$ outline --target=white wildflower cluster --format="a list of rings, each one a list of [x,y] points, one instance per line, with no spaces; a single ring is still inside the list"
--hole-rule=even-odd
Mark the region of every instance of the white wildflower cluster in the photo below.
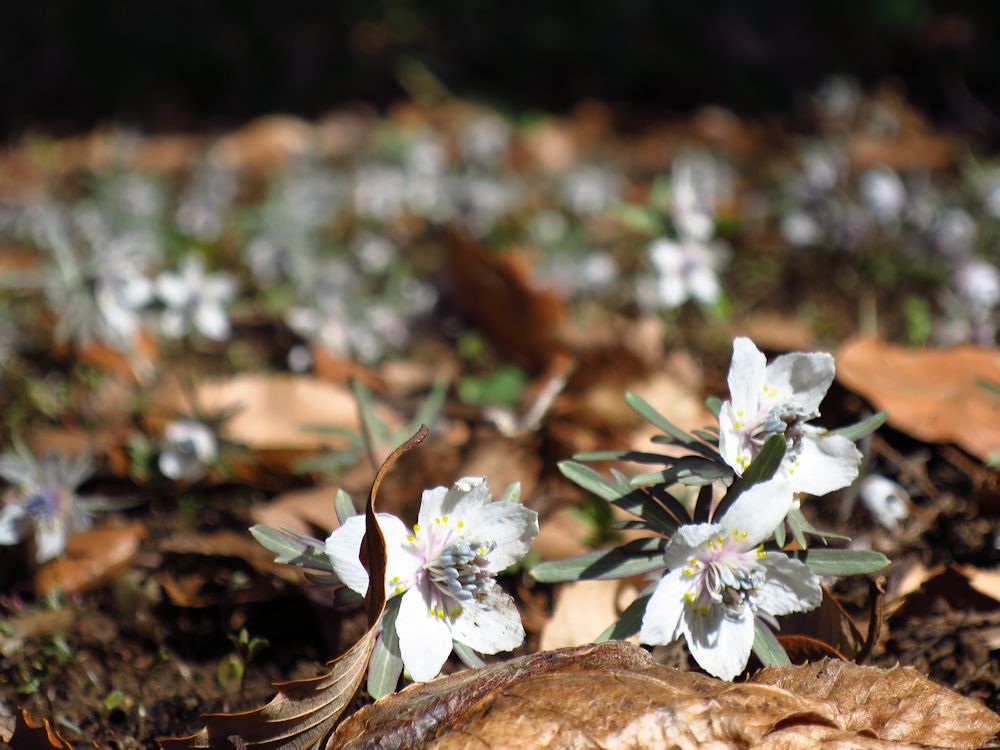
[[[719,426],[690,435],[672,425],[641,399],[631,396],[630,404],[668,434],[658,439],[695,453],[684,457],[624,452],[621,457],[666,465],[666,470],[625,481],[620,475],[608,480],[577,462],[564,462],[561,467],[567,476],[641,518],[631,526],[648,528],[652,535],[619,548],[535,566],[533,576],[546,582],[601,576],[650,574],[653,578],[644,593],[609,632],[612,637],[626,637],[638,631],[640,642],[657,645],[684,638],[693,657],[704,670],[723,679],[732,679],[744,670],[752,651],[765,663],[773,663],[782,648],[770,630],[779,626],[776,617],[816,608],[823,598],[818,576],[810,566],[809,552],[793,553],[783,550],[788,527],[795,536],[798,549],[808,550],[808,536],[829,536],[809,525],[799,507],[803,495],[822,495],[847,486],[857,478],[862,456],[848,437],[811,424],[834,377],[833,357],[824,353],[790,353],[769,363],[749,339],[736,339],[729,376],[730,400],[718,403]],[[831,564],[824,572],[882,568],[888,561],[878,553],[826,550],[844,564]],[[678,499],[683,496],[671,487],[680,481],[704,487],[693,506]],[[880,415],[849,430],[853,440],[873,430],[885,417]],[[713,482],[722,482],[725,494],[712,493]]]

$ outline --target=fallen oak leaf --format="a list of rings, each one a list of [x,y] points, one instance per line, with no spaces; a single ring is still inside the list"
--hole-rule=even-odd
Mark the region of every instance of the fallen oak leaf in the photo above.
[[[351,701],[363,678],[376,641],[378,624],[386,604],[384,586],[370,586],[364,602],[370,628],[349,650],[329,664],[331,670],[319,677],[274,684],[279,692],[269,703],[252,711],[204,715],[205,725],[197,734],[187,737],[162,739],[158,741],[163,750],[231,750],[234,745],[250,750],[278,748],[285,750],[305,750],[324,738]],[[401,455],[423,442],[429,432],[424,425],[417,433],[397,449],[383,462],[372,484],[365,511],[366,529],[359,556],[372,581],[384,581],[386,566],[386,543],[377,522],[374,508],[378,490],[387,471]]]
[[[101,526],[77,532],[69,538],[63,555],[42,565],[36,574],[35,585],[39,595],[46,596],[57,589],[65,593],[78,593],[100,587],[123,573],[138,551],[141,540],[147,536],[147,530],[141,522],[136,521],[124,526]]]
[[[836,353],[837,377],[846,387],[862,395],[878,408],[889,412],[888,424],[922,441],[936,443],[953,442],[986,462],[1000,446],[1000,400],[983,383],[1000,384],[1000,350],[970,346],[962,346],[938,350],[913,350],[888,344],[873,336],[859,335],[846,342]]]
[[[881,740],[915,743],[922,746],[949,748],[978,748],[1000,732],[1000,717],[980,703],[938,685],[912,668],[898,667],[887,669],[828,660],[800,666],[765,668],[752,677],[753,684],[779,687],[806,698],[833,702],[846,729],[872,733]]]
[[[765,684],[728,682],[655,664],[647,651],[625,642],[613,642],[534,654],[418,684],[361,709],[338,727],[324,750],[354,750],[379,747],[444,749],[478,747],[548,750],[571,747],[632,748],[691,750],[708,746],[781,749],[822,747],[881,748],[921,747],[949,737],[941,732],[902,731],[898,740],[874,737],[876,730],[857,715],[851,695],[832,693],[829,698],[809,694],[808,678],[801,692]],[[969,742],[948,747],[970,747],[975,740],[985,741],[1000,725],[994,714],[977,702],[965,699],[922,678],[946,705],[958,705],[962,716],[978,722],[968,733]],[[865,679],[876,682],[892,671],[846,664],[841,666],[872,671]],[[866,717],[878,726],[879,712],[891,713],[892,707],[885,701]],[[803,668],[791,667],[775,671],[791,681]]]

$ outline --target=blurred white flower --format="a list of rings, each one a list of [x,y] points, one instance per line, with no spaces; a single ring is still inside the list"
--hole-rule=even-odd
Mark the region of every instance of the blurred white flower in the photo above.
[[[351,244],[352,249],[363,272],[370,274],[380,274],[386,272],[398,255],[398,251],[395,245],[391,240],[384,236],[366,232],[355,237]]]
[[[49,453],[37,458],[23,448],[18,448],[15,452],[3,454],[0,458],[0,476],[12,486],[12,491],[6,495],[0,508],[0,545],[15,545],[31,537],[34,541],[36,560],[40,563],[62,555],[70,534],[90,526],[87,500],[76,496],[76,488],[91,475],[92,467],[89,456],[84,454],[71,458],[61,454]]]
[[[817,244],[822,236],[822,230],[815,218],[805,211],[795,211],[784,216],[781,221],[780,229],[782,236],[787,243],[795,247],[805,247]]]
[[[967,255],[972,251],[978,232],[976,222],[968,212],[960,208],[950,208],[942,211],[937,216],[932,228],[934,242],[938,249],[948,256],[962,256]]]
[[[680,306],[689,299],[694,299],[704,304],[711,304],[717,301],[722,294],[716,271],[721,262],[721,255],[716,246],[692,239],[674,240],[660,237],[649,245],[648,254],[656,274],[655,289],[655,301],[659,306],[671,309]]]
[[[397,167],[378,164],[370,164],[362,167],[355,172],[353,194],[354,210],[360,217],[385,222],[393,221],[405,212],[407,179],[404,171]]]
[[[992,264],[983,260],[973,259],[961,263],[955,270],[953,278],[953,285],[959,297],[966,305],[975,310],[988,311],[996,307],[1000,300],[1000,271]]]
[[[624,178],[617,172],[599,165],[584,165],[574,169],[562,177],[559,188],[560,195],[563,203],[571,212],[580,217],[586,217],[596,215],[606,211],[619,200],[624,187]]]
[[[480,653],[492,654],[517,648],[523,641],[524,632],[514,600],[495,583],[495,576],[524,557],[538,532],[537,514],[518,502],[492,501],[485,478],[469,477],[458,480],[451,489],[440,487],[424,491],[417,524],[410,531],[398,517],[382,512],[376,515],[387,545],[387,564],[384,584],[389,597],[402,596],[395,624],[402,661],[414,680],[427,681],[437,676],[457,641]],[[351,590],[364,595],[369,588],[369,576],[358,557],[365,530],[365,517],[359,515],[348,519],[326,540],[326,549],[337,577]]]
[[[164,430],[158,461],[159,469],[164,476],[174,480],[194,481],[203,477],[214,463],[218,454],[218,445],[216,436],[213,430],[201,421],[193,420],[171,421]]]
[[[718,201],[730,192],[729,176],[718,162],[707,154],[697,151],[681,152],[671,164],[670,197],[671,202],[670,213],[678,233],[683,238],[706,241],[714,234],[715,220]]]
[[[910,514],[908,506],[909,500],[909,495],[899,484],[882,476],[873,474],[864,478],[859,484],[859,495],[863,504],[875,520],[882,526],[890,531],[898,531],[900,522],[906,520]]]
[[[503,119],[495,115],[484,115],[478,117],[463,129],[459,137],[459,152],[464,161],[491,168],[496,166],[505,159],[510,145],[511,136],[509,127]]]
[[[205,161],[195,169],[180,199],[176,214],[176,221],[179,228],[186,233],[200,240],[207,241],[214,241],[220,238],[225,229],[229,211],[236,199],[239,189],[239,175],[233,170],[210,161]]]
[[[206,273],[203,260],[198,255],[188,255],[182,261],[178,272],[163,272],[156,278],[155,287],[157,296],[165,305],[161,320],[161,329],[168,338],[180,338],[194,330],[211,340],[223,341],[229,338],[231,331],[226,305],[236,296],[236,284],[232,276],[225,272]]]
[[[880,222],[887,223],[898,221],[901,217],[907,201],[907,193],[903,182],[895,172],[887,168],[879,168],[866,171],[860,177],[860,190],[862,198],[868,207]]]

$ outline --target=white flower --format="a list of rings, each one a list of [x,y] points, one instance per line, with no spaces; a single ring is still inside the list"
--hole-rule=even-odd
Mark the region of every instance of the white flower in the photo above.
[[[907,198],[906,189],[897,174],[888,168],[871,169],[860,176],[860,188],[863,199],[879,221],[886,222],[893,222],[899,219],[905,207]]]
[[[802,247],[817,244],[822,236],[822,229],[814,217],[805,211],[798,210],[784,216],[781,222],[780,229],[782,236],[787,243],[796,247]]]
[[[495,583],[494,576],[523,558],[538,532],[537,513],[515,502],[492,502],[485,478],[471,477],[458,480],[450,490],[440,487],[424,491],[418,521],[411,531],[394,515],[379,512],[377,521],[386,539],[387,551],[386,591],[388,596],[402,595],[396,625],[402,661],[414,680],[425,681],[436,677],[452,650],[453,640],[487,655],[513,649],[521,644],[525,635],[514,600]],[[344,584],[361,595],[367,593],[369,578],[359,559],[360,544],[365,531],[364,516],[351,517],[326,540],[326,549],[337,575]]]
[[[667,545],[663,556],[669,572],[661,579],[647,605],[640,630],[640,641],[653,645],[670,643],[683,635],[694,658],[708,673],[729,681],[745,669],[753,644],[755,618],[771,624],[774,616],[813,609],[820,604],[823,595],[817,578],[803,563],[780,552],[764,550],[762,545],[791,508],[792,496],[783,478],[755,485],[741,495],[717,524],[688,524],[680,527]]]
[[[506,157],[510,146],[511,135],[510,130],[505,121],[496,115],[484,115],[478,117],[463,129],[459,138],[459,149],[462,160],[488,167],[495,167]]]
[[[956,291],[960,299],[970,308],[977,310],[988,311],[995,307],[1000,301],[1000,271],[993,265],[983,260],[971,260],[961,264],[954,273],[953,282]]]
[[[212,429],[200,421],[192,420],[173,421],[166,426],[163,436],[163,444],[158,460],[159,468],[163,475],[171,479],[193,481],[202,478],[216,459],[218,451],[217,439]]]
[[[225,306],[236,294],[235,280],[227,273],[206,273],[203,262],[199,256],[189,255],[182,261],[179,273],[167,272],[161,273],[156,280],[156,293],[166,306],[161,319],[161,327],[165,335],[171,338],[179,338],[194,329],[211,340],[222,341],[229,337],[231,329]]]
[[[560,192],[563,204],[576,215],[582,217],[594,216],[604,212],[619,199],[625,183],[621,175],[614,171],[598,165],[587,165],[575,168],[561,179]]]
[[[14,453],[0,455],[0,476],[12,485],[12,491],[0,508],[0,545],[6,546],[18,544],[33,535],[36,559],[40,563],[62,555],[70,534],[90,526],[87,502],[76,496],[75,490],[90,474],[92,469],[89,457],[83,453],[72,460],[61,454],[47,454],[37,459],[25,450],[21,449]]]
[[[678,232],[682,237],[704,241],[710,239],[714,232],[717,201],[729,191],[728,177],[714,159],[702,152],[688,152],[677,156],[672,163],[670,189],[671,215]]]
[[[705,304],[712,304],[721,296],[721,289],[716,273],[720,260],[720,254],[715,247],[699,240],[689,239],[676,240],[660,238],[650,244],[648,253],[657,275],[655,290],[655,297],[659,305],[670,309],[678,307],[691,298]]]
[[[908,518],[910,514],[908,506],[909,496],[905,489],[895,482],[882,476],[873,474],[868,476],[859,483],[859,495],[864,505],[878,523],[887,529],[894,532],[899,530],[899,522]]]
[[[720,452],[723,459],[741,476],[770,436],[778,434],[786,436],[787,449],[779,473],[787,478],[792,491],[820,496],[849,485],[858,476],[861,454],[850,440],[806,423],[819,416],[819,406],[834,378],[835,370],[833,356],[820,352],[808,353],[796,352],[781,356],[768,365],[764,356],[749,338],[736,338],[728,379],[731,400],[724,403],[720,412]]]

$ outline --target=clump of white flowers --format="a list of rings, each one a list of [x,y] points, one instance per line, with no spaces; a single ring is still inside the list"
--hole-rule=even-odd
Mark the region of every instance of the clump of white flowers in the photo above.
[[[236,282],[229,274],[222,272],[208,273],[203,261],[199,255],[188,255],[182,261],[178,272],[163,272],[156,278],[155,287],[157,296],[165,306],[161,319],[161,329],[165,336],[176,339],[195,332],[213,341],[224,341],[230,337],[231,326],[226,307],[236,295]]]
[[[164,430],[158,461],[159,469],[164,476],[174,480],[196,481],[204,476],[215,462],[218,456],[218,440],[212,428],[203,422],[195,419],[171,421]]]
[[[798,508],[803,493],[821,495],[849,485],[857,476],[862,456],[852,443],[878,427],[886,417],[881,413],[859,424],[831,432],[811,424],[834,377],[833,357],[821,352],[786,354],[769,364],[750,339],[736,339],[729,377],[730,401],[708,400],[719,419],[718,426],[688,433],[676,427],[635,394],[626,395],[627,403],[664,433],[653,440],[688,454],[681,456],[632,451],[609,451],[577,455],[578,460],[625,460],[665,467],[630,479],[615,471],[609,479],[575,460],[560,463],[562,473],[578,484],[638,518],[628,528],[645,530],[650,534],[618,548],[536,565],[531,573],[542,582],[651,575],[650,584],[599,640],[638,635],[641,642],[658,646],[684,637],[694,659],[707,673],[731,680],[745,669],[752,651],[764,664],[778,664],[788,660],[771,628],[778,628],[776,617],[811,610],[822,602],[819,574],[876,571],[889,562],[877,552],[825,549],[818,555],[809,549],[809,536],[830,540],[837,536],[814,528]],[[787,528],[795,535],[796,552],[784,550]],[[697,497],[685,502],[684,488],[699,487]]]

